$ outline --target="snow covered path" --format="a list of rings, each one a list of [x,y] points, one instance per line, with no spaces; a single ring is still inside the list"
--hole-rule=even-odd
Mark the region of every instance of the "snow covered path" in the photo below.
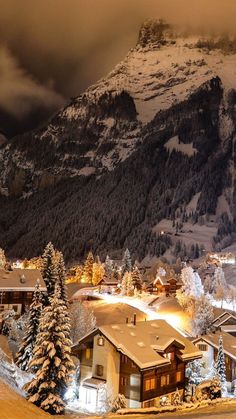
[[[105,301],[110,304],[114,304],[119,303],[126,304],[141,311],[142,312],[147,315],[147,320],[153,320],[158,319],[165,320],[180,333],[185,337],[190,335],[181,327],[181,318],[174,313],[166,313],[164,314],[160,313],[155,309],[150,307],[149,303],[154,300],[152,295],[150,299],[130,297],[117,295],[106,294],[104,293],[102,294],[90,288],[85,288],[80,290],[76,293],[75,297],[81,295],[87,295],[101,299]]]
[[[37,408],[37,407],[27,401],[13,390],[6,384],[0,379],[0,419],[37,419],[50,418],[50,415]]]

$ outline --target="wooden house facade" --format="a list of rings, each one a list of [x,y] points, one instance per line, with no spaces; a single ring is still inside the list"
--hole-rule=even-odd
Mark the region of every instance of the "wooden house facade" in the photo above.
[[[41,275],[40,271],[36,269],[23,269],[15,268],[17,269],[8,270],[0,269],[0,312],[9,309],[14,309],[19,316],[24,313],[27,307],[31,304],[36,283],[39,281],[42,291],[46,291],[46,287]]]
[[[106,383],[109,388],[113,389],[113,395],[124,394],[130,407],[147,407],[156,405],[161,396],[174,393],[178,389],[183,392],[186,380],[185,375],[186,363],[202,356],[200,351],[189,341],[163,320],[154,320],[143,322],[125,324],[101,326],[85,337],[73,348],[73,354],[79,358],[81,367],[82,392],[85,396],[85,403],[92,399],[88,392],[97,390],[102,383]],[[94,392],[94,399],[97,401],[97,397]]]

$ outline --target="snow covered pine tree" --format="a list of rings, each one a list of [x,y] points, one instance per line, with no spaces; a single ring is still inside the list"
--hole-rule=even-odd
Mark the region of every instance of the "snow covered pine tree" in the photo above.
[[[220,381],[221,385],[222,396],[223,395],[227,392],[226,381],[226,373],[225,358],[223,344],[223,340],[222,336],[220,336],[219,341],[219,347],[215,365]]]
[[[141,274],[139,269],[136,264],[133,269],[131,274],[134,287],[135,288],[140,291],[142,288],[142,279]]]
[[[126,274],[124,273],[127,272],[131,272],[132,268],[132,263],[130,253],[128,249],[126,249],[124,253],[124,255],[122,261],[122,275]]]
[[[62,252],[57,252],[56,257],[56,261],[57,281],[58,285],[59,283],[60,291],[60,297],[65,303],[68,306],[67,288],[65,283],[66,273],[64,259]]]
[[[55,287],[55,291],[53,296],[49,297],[50,304],[44,308],[40,321],[39,330],[35,347],[33,351],[33,357],[30,363],[30,368],[35,371],[35,377],[31,382],[26,385],[26,389],[29,401],[33,403],[50,414],[63,414],[65,406],[63,398],[72,373],[75,368],[70,356],[71,348],[71,342],[69,337],[70,333],[70,325],[67,306],[65,305],[64,301],[60,299],[60,288],[58,284]]]
[[[55,251],[53,246],[51,242],[49,242],[45,248],[44,252],[42,256],[42,266],[41,273],[45,283],[47,290],[47,296],[48,298],[46,300],[53,295],[56,281],[57,277],[57,270],[55,264]],[[48,301],[46,301],[47,305]]]
[[[201,279],[198,273],[194,271],[192,267],[190,266],[186,266],[182,269],[181,273],[181,277],[183,284],[182,289],[181,289],[184,294],[191,297],[198,298],[203,294],[204,294],[204,290],[202,284]]]
[[[16,365],[23,370],[28,370],[30,360],[31,361],[33,350],[36,340],[38,332],[39,326],[40,317],[42,312],[42,293],[40,289],[39,281],[36,282],[33,300],[30,306],[29,313],[28,325],[25,336],[23,338],[22,343],[16,356]]]
[[[91,251],[90,251],[87,256],[84,266],[82,278],[82,282],[88,283],[92,283],[93,273],[94,256],[93,255]]]
[[[202,294],[200,298],[196,299],[194,312],[194,316],[192,322],[192,331],[194,336],[197,336],[206,334],[211,330],[213,321],[214,319],[214,315],[213,308],[210,301],[208,297]]]

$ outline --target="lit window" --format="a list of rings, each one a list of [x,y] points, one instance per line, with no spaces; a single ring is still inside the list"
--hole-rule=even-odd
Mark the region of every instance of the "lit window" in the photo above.
[[[90,359],[91,357],[91,349],[90,348],[86,348],[85,355],[86,360]]]
[[[99,337],[97,340],[97,345],[100,346],[104,346],[104,338],[103,337]]]
[[[182,372],[181,371],[177,371],[176,374],[176,380],[177,384],[179,382],[181,382],[182,378]]]
[[[161,378],[161,387],[168,385],[169,385],[169,374],[165,375],[162,375]]]
[[[155,389],[156,385],[156,381],[155,376],[154,378],[146,379],[144,382],[144,391],[149,391]]]
[[[102,365],[96,365],[96,375],[99,376],[103,376],[103,372],[104,368]]]

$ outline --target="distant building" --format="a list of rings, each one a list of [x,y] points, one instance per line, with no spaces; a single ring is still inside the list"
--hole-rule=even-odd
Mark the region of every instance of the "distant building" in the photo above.
[[[9,309],[14,309],[19,316],[24,313],[27,306],[31,304],[35,286],[38,279],[42,290],[42,291],[46,291],[46,287],[42,277],[40,271],[35,269],[18,269],[8,270],[0,269],[0,312]]]
[[[189,341],[163,320],[157,320],[136,322],[135,317],[133,323],[107,325],[99,327],[80,340],[80,342],[72,348],[72,353],[80,359],[81,373],[81,381],[80,396],[86,405],[96,405],[99,401],[99,390],[105,383],[114,396],[120,393],[126,396],[129,407],[147,407],[156,405],[161,396],[175,392],[178,387],[182,394],[185,386],[185,369],[186,363],[201,357],[201,352]]]
[[[236,338],[230,334],[221,330],[222,331],[218,331],[210,333],[206,335],[201,336],[193,340],[193,343],[197,346],[198,350],[202,352],[205,371],[207,371],[213,364],[216,359],[219,347],[219,339],[221,335],[223,339],[223,344],[225,357],[226,373],[226,378],[228,386],[230,390],[234,389],[236,384]]]
[[[227,312],[223,312],[223,313],[216,317],[211,325],[214,326],[215,330],[221,330],[229,333],[233,336],[236,337],[236,317],[234,314]]]
[[[176,277],[173,277],[157,276],[153,282],[152,281],[151,287],[150,289],[152,293],[157,294],[164,293],[168,296],[171,295],[175,295],[177,290],[181,288],[182,284],[181,280]]]
[[[220,252],[218,253],[208,253],[206,257],[207,261],[208,261],[211,263],[218,264],[220,261],[220,264],[234,264],[236,263],[236,259],[234,254],[230,252],[224,252],[226,253]]]

